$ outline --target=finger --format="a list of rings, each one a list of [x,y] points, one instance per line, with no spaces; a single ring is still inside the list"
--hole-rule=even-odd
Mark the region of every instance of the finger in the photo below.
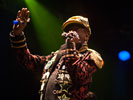
[[[61,36],[66,38],[67,34],[68,33],[64,32],[61,34]]]
[[[72,35],[74,36],[74,37],[79,39],[79,36],[77,32],[75,31],[74,30]]]
[[[21,26],[19,25],[17,25],[16,28],[17,29]]]
[[[24,23],[24,21],[20,18],[17,19],[19,22],[18,26],[19,25],[17,28],[19,27],[23,27],[22,26]]]
[[[17,25],[13,24],[13,30],[17,30],[19,26],[17,23]]]
[[[70,32],[66,34],[66,37],[68,37],[71,33]]]
[[[17,14],[17,19],[19,17],[20,19],[21,15],[21,11],[19,10]]]
[[[17,20],[21,18],[15,18],[17,19],[13,21],[13,23],[14,27],[18,25],[19,24],[19,20]]]
[[[74,39],[72,38],[71,37],[70,42],[74,42]]]
[[[23,19],[24,15],[24,11],[26,11],[24,9],[26,8],[22,8],[21,12],[21,16]]]
[[[27,14],[26,11],[27,13],[27,8],[24,8],[24,13],[23,11],[24,15],[23,15],[25,19]]]
[[[23,20],[20,18],[15,19],[20,22],[19,23]]]
[[[30,11],[27,11],[26,14],[26,18],[25,16],[26,20],[28,19],[30,15]]]
[[[13,24],[13,30],[16,29],[17,25]]]

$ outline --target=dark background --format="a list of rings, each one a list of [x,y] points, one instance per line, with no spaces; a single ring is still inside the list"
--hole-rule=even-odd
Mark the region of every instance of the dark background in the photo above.
[[[99,1],[79,0],[50,0],[52,1],[44,0],[37,0],[41,3],[46,7],[54,14],[59,18],[65,21],[68,18],[74,15],[82,15],[88,17],[92,31],[92,35],[88,44],[90,48],[94,49],[99,52],[102,56],[105,62],[105,64],[102,70],[98,70],[94,75],[93,82],[91,86],[91,90],[97,94],[98,100],[133,100],[133,83],[132,78],[133,74],[133,44],[132,46],[133,41],[132,36],[133,38],[133,7],[131,2],[126,1],[122,2],[122,1],[118,2],[110,0],[106,1]],[[10,100],[8,99],[17,100],[39,100],[39,94],[37,93],[40,87],[41,72],[32,73],[31,71],[27,70],[18,64],[10,46],[9,33],[12,29],[12,21],[16,18],[16,14],[19,9],[26,6],[23,0],[0,0],[0,48],[1,58],[0,62],[1,66],[0,71],[0,84],[1,82],[0,88],[1,92],[0,94],[1,100]],[[24,31],[28,31],[32,32],[27,35],[27,40],[30,51],[35,54],[45,54],[40,51],[38,42],[35,42],[36,38],[32,33],[34,31],[33,26],[31,21]],[[128,50],[131,54],[131,59],[125,62],[120,61],[117,56],[120,50]]]

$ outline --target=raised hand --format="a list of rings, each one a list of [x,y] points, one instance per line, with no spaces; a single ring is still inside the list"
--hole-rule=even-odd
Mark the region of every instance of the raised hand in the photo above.
[[[18,11],[16,20],[13,22],[17,22],[18,23],[14,23],[13,26],[13,34],[16,35],[21,35],[23,30],[24,30],[25,26],[26,27],[28,21],[29,23],[30,19],[30,17],[29,19],[30,14],[29,10],[26,8],[22,8],[22,9]]]

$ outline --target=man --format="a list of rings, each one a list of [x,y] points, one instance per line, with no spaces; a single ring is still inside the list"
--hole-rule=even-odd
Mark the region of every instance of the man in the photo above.
[[[26,26],[28,21],[29,21],[29,12],[26,7],[21,9],[23,10],[18,11],[17,17],[16,20],[13,25],[13,30],[10,34],[11,45],[14,50],[16,54],[16,56],[19,62],[28,68],[32,70],[36,70],[39,67],[44,67],[41,82],[42,82],[40,90],[40,100],[93,100],[95,99],[95,95],[89,90],[89,86],[92,81],[92,74],[99,68],[101,69],[103,65],[103,61],[100,55],[95,51],[91,49],[89,49],[87,44],[90,36],[91,32],[88,20],[87,18],[80,16],[76,16],[70,17],[67,21],[63,23],[62,27],[63,31],[62,35],[65,39],[65,44],[62,45],[59,50],[47,56],[43,56],[35,55],[31,54],[28,48],[27,49],[26,39],[23,31]]]

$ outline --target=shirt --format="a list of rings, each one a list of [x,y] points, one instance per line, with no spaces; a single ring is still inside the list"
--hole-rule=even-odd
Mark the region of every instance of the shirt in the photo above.
[[[102,63],[103,61],[99,54],[97,53],[96,52],[94,57],[93,55],[95,51],[87,48],[80,48],[83,50],[79,50],[78,53],[79,54],[73,54],[76,52],[72,50],[69,50],[69,53],[67,53],[64,55],[62,55],[55,65],[51,67],[51,66],[47,69],[45,69],[45,65],[56,55],[54,54],[59,54],[56,52],[54,52],[47,56],[43,56],[35,55],[31,54],[26,44],[26,42],[24,34],[20,36],[14,36],[11,34],[10,33],[10,37],[12,48],[14,48],[14,51],[16,55],[17,60],[24,66],[34,71],[35,70],[39,67],[44,67],[43,71],[42,76],[48,72],[50,73],[50,76],[49,76],[47,81],[45,80],[42,82],[46,81],[47,82],[45,87],[43,92],[45,92],[44,95],[45,100],[88,100],[90,99],[87,99],[89,95],[88,94],[90,90],[89,91],[89,86],[92,81],[92,75],[97,69],[98,68],[97,61],[94,60],[96,59],[90,59],[93,58],[98,58],[97,60]],[[62,65],[59,66],[60,61],[62,61]],[[58,51],[61,52],[61,50]]]

